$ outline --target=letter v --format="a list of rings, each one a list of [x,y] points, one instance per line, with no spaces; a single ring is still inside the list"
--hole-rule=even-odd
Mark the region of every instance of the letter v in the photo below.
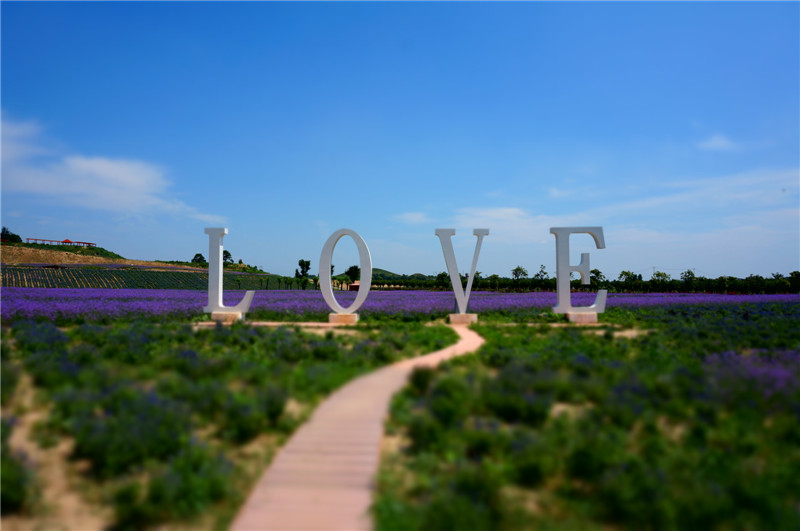
[[[489,234],[489,229],[474,229],[473,234],[478,237],[476,245],[472,265],[465,293],[458,271],[454,250],[451,238],[455,233],[455,229],[435,229],[435,235],[439,237],[443,252],[446,264],[453,288],[458,308],[459,314],[466,314],[468,307],[468,303],[476,269],[483,238]]]

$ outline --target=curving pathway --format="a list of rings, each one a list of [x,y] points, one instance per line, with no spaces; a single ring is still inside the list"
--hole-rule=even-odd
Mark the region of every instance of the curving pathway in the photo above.
[[[465,325],[449,325],[459,334],[459,341],[449,347],[420,357],[404,360],[355,379],[333,393],[317,407],[310,419],[298,429],[279,451],[269,467],[259,480],[231,526],[233,531],[302,530],[356,530],[373,528],[370,509],[374,487],[374,479],[378,469],[383,428],[392,396],[404,386],[412,370],[417,367],[432,367],[450,358],[475,351],[484,343],[484,339]]]

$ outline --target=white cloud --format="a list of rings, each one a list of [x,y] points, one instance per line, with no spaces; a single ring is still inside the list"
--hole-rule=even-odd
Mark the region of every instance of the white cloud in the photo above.
[[[91,157],[75,154],[55,156],[36,142],[42,129],[33,122],[14,122],[3,119],[3,191],[29,194],[56,198],[64,204],[97,210],[113,211],[122,214],[140,214],[144,215],[167,214],[199,220],[208,223],[223,223],[225,218],[202,213],[169,195],[170,182],[166,179],[164,169],[152,163],[131,159],[114,159],[102,157]]]
[[[518,262],[527,264],[545,263],[551,266],[553,241],[549,229],[556,226],[603,226],[607,248],[601,252],[592,250],[592,243],[585,244],[598,268],[616,275],[622,268],[648,273],[653,266],[683,270],[694,267],[711,276],[726,274],[742,275],[774,270],[786,272],[798,269],[797,258],[800,252],[800,169],[784,170],[760,170],[714,178],[673,181],[661,184],[638,199],[606,203],[599,207],[582,211],[563,209],[560,215],[538,214],[516,207],[471,207],[458,209],[447,226],[455,227],[460,235],[471,235],[472,228],[490,228],[490,235],[486,242],[486,256],[481,256],[481,267],[506,273]],[[461,237],[456,244],[471,249],[475,238]]]
[[[491,208],[473,207],[466,207],[458,210],[453,219],[454,226],[471,232],[473,228],[489,228],[491,240],[501,243],[545,243],[551,240],[549,229],[555,226],[565,226],[583,224],[587,218],[582,214],[570,214],[562,216],[538,215],[533,215],[522,209],[514,207],[495,207]]]
[[[608,204],[592,209],[587,213],[602,222],[624,218],[652,222],[659,219],[666,224],[690,221],[706,224],[718,225],[722,222],[745,213],[759,213],[796,204],[800,185],[800,169],[783,170],[758,170],[720,177],[664,182],[645,196],[634,200]]]
[[[407,212],[394,216],[394,218],[402,222],[410,224],[420,224],[431,223],[434,221],[425,214],[421,212]]]
[[[554,198],[562,198],[567,197],[574,194],[574,190],[570,190],[560,189],[556,187],[552,186],[548,188],[548,193],[549,197]]]
[[[3,165],[33,157],[39,155],[45,154],[49,151],[43,147],[33,143],[33,139],[41,133],[41,128],[37,122],[33,121],[20,122],[3,119],[2,124],[2,159]]]
[[[696,144],[696,147],[701,150],[708,151],[729,151],[737,149],[741,146],[734,142],[727,137],[721,134],[713,134],[712,136]]]

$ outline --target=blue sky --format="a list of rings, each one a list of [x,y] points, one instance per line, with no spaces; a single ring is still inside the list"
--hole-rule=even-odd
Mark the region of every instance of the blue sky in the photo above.
[[[338,228],[352,228],[366,240],[375,266],[400,273],[434,274],[446,270],[435,228],[456,228],[454,242],[460,270],[468,271],[475,242],[472,228],[488,228],[477,270],[507,276],[519,264],[533,274],[542,263],[552,275],[556,267],[552,226],[603,226],[607,248],[597,251],[590,236],[572,236],[573,264],[590,251],[592,265],[613,279],[624,269],[650,276],[654,267],[677,277],[687,268],[705,276],[787,273],[800,269],[800,3],[532,3],[431,3],[3,2],[0,8],[2,31],[2,224],[23,237],[91,241],[133,259],[189,260],[197,252],[208,253],[204,227],[227,226],[225,245],[235,258],[277,274],[293,274],[299,258],[309,259],[316,274],[323,242]],[[333,260],[337,273],[358,262],[354,243],[346,238],[338,244]]]

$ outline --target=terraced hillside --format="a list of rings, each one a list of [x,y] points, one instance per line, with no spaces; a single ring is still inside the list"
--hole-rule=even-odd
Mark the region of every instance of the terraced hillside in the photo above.
[[[0,255],[2,262],[0,277],[2,287],[154,289],[180,289],[203,290],[208,287],[208,274],[207,269],[172,265],[160,262],[141,261],[101,256],[94,256],[71,252],[19,246],[3,245]],[[223,278],[223,287],[228,290],[238,289],[247,290],[272,289],[299,289],[303,287],[298,280],[274,275],[225,271]]]

